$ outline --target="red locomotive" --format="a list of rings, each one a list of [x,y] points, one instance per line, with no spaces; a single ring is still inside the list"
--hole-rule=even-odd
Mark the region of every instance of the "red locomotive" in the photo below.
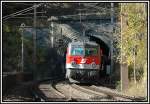
[[[66,57],[66,78],[68,78],[70,82],[85,82],[90,81],[90,83],[93,79],[97,79],[99,77],[99,73],[101,65],[101,54],[100,45],[94,42],[82,42],[78,41],[80,42],[72,42],[68,44],[67,52]]]

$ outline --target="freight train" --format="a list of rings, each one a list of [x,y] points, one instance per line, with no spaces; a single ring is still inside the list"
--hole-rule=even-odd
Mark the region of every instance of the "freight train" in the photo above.
[[[93,81],[98,80],[100,73],[100,72],[102,69],[102,61],[103,63],[102,56],[102,52],[99,44],[96,43],[92,41],[85,41],[87,42],[81,41],[75,41],[77,42],[72,42],[68,44],[66,56],[66,78],[69,79],[70,82],[76,83],[89,82]]]

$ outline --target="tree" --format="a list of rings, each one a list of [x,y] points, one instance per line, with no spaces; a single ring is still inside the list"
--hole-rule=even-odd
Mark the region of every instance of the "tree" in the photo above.
[[[146,3],[121,3],[121,19],[122,17],[121,26],[121,32],[122,36],[121,37],[120,42],[118,42],[118,46],[121,50],[122,63],[127,63],[127,65],[133,67],[130,69],[134,69],[134,78],[135,76],[135,72],[137,69],[141,70],[145,69],[144,68],[145,63],[147,66],[147,16],[146,7]]]
[[[21,55],[21,51],[20,53],[21,47],[21,36],[17,30],[18,29],[12,28],[13,27],[9,24],[5,24],[4,26],[3,24],[3,35],[2,39],[3,43],[3,52],[2,50],[3,54],[3,71],[19,71],[19,70],[21,66],[19,62]]]

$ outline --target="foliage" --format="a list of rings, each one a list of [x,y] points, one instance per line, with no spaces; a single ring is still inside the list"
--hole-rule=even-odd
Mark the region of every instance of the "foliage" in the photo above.
[[[146,3],[121,3],[120,8],[121,6],[121,12],[120,10],[121,18],[121,38],[120,36],[117,43],[117,47],[122,51],[120,51],[121,55],[119,57],[121,63],[127,63],[129,72],[129,79],[131,79],[131,83],[132,83],[127,92],[134,94],[140,95],[140,94],[144,96],[146,95],[145,90],[147,87],[146,88],[147,78],[147,67],[146,69],[147,63],[147,12]],[[132,81],[133,77],[139,82],[135,84]],[[135,69],[135,73],[134,75],[134,71]],[[142,83],[142,87],[140,87],[141,85]],[[135,68],[134,66],[135,63]],[[138,91],[140,92],[137,92]]]
[[[32,44],[32,38],[31,37],[29,38],[25,38],[25,35],[24,38],[24,71],[32,71],[33,67],[33,44],[32,46],[33,42]]]
[[[2,36],[3,35],[2,39],[3,43],[3,52],[2,50],[3,54],[3,71],[15,71],[19,70],[21,65],[20,66],[21,62],[20,64],[19,61],[21,54],[20,52],[21,48],[21,39],[20,41],[21,36],[17,30],[16,28],[11,28],[13,27],[9,24],[5,24],[4,26],[3,24],[3,32]]]
[[[119,91],[121,91],[121,83],[122,82],[118,81],[116,83],[116,89]]]
[[[136,78],[136,80],[139,81],[142,79],[144,71],[143,67],[138,67],[140,68],[136,68],[136,74],[135,72]],[[134,74],[133,73],[134,70],[132,65],[130,65],[128,66],[129,72],[128,71],[129,76],[129,80],[132,81],[133,79]]]
[[[122,24],[123,25],[121,31],[122,36],[122,40],[121,44],[118,45],[121,49],[121,45],[122,45],[122,57],[126,58],[124,59],[126,60],[122,60],[129,65],[133,64],[134,60],[134,50],[136,53],[136,64],[138,67],[143,66],[143,65],[146,61],[147,55],[147,26],[146,15],[145,4],[143,3],[125,3],[121,4],[121,14],[123,15],[122,19],[123,21],[121,22],[127,22]]]
[[[3,25],[3,52],[2,50],[3,54],[3,71],[11,71],[9,72],[17,71],[21,71],[22,63],[21,59],[22,57],[21,48],[22,48],[21,46],[22,42],[21,33],[18,28],[11,24],[6,23],[4,24]],[[31,71],[33,65],[32,60],[33,47],[32,42],[32,38],[25,38],[24,36],[24,55],[23,53],[24,57],[24,71]]]

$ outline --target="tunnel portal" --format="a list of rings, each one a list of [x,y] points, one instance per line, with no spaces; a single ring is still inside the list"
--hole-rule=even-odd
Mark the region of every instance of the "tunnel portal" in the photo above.
[[[99,38],[92,36],[90,36],[90,40],[93,41],[94,41],[99,44],[102,50],[103,50],[103,54],[107,56],[109,56],[109,50],[110,50],[108,45],[102,40]]]

